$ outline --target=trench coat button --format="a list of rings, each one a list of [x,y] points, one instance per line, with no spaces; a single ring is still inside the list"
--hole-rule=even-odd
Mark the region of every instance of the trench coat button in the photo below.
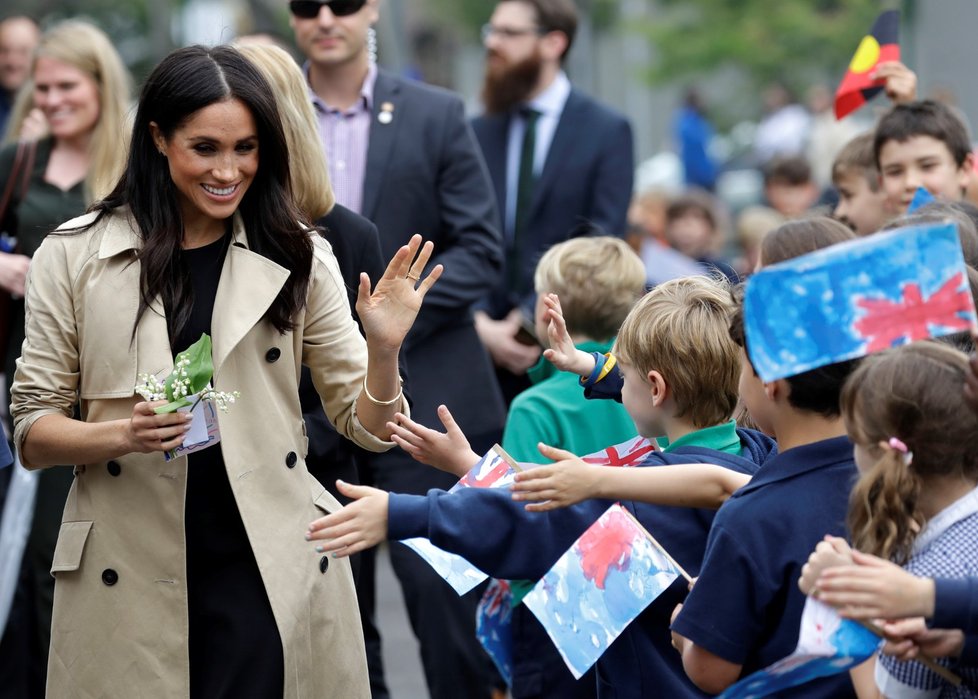
[[[108,586],[114,586],[118,581],[118,575],[116,571],[112,569],[106,569],[101,573],[101,578],[104,584]]]
[[[280,358],[281,354],[281,349],[274,347],[269,349],[266,353],[265,358],[267,362],[272,363],[276,362]]]
[[[320,573],[325,574],[329,566],[329,557],[324,555],[320,560],[319,565]]]
[[[107,463],[107,469],[109,474],[114,477],[118,477],[121,473],[121,467],[119,463],[113,460],[108,462]]]
[[[297,454],[290,451],[287,455],[285,459],[285,463],[288,468],[293,468],[297,461]]]

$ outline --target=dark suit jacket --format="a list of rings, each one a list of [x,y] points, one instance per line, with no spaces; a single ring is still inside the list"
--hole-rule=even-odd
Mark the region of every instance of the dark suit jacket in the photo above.
[[[413,415],[421,424],[440,428],[435,410],[440,403],[446,403],[464,432],[474,435],[501,430],[506,415],[490,361],[475,332],[471,307],[497,283],[501,273],[502,255],[499,219],[486,166],[465,117],[462,99],[448,91],[403,79],[380,69],[375,84],[362,213],[378,227],[385,261],[416,232],[434,242],[435,252],[428,269],[439,263],[445,265],[442,277],[429,292],[414,326],[405,343],[408,368],[412,383]],[[384,106],[393,118],[386,124],[376,118]]]
[[[633,184],[634,162],[632,132],[629,122],[623,116],[573,88],[560,118],[534,193],[525,229],[521,232],[518,288],[506,288],[507,273],[501,276],[486,305],[489,313],[498,319],[532,295],[534,270],[539,259],[548,248],[575,235],[593,234],[623,236]],[[490,172],[500,211],[505,212],[507,144],[511,115],[480,115],[472,124]],[[506,240],[507,251],[511,249],[512,241]]]

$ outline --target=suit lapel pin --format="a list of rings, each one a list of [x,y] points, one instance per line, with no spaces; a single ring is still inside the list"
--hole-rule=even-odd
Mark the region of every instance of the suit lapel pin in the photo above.
[[[390,102],[384,102],[381,106],[380,111],[377,117],[378,121],[382,124],[390,124],[393,119],[394,104]]]

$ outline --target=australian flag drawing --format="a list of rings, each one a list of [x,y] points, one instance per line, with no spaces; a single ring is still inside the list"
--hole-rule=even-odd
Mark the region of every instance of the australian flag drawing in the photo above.
[[[903,228],[832,246],[761,270],[747,281],[744,303],[745,327],[749,356],[761,380],[770,381],[925,338],[976,330],[978,325],[956,226],[950,222]]]

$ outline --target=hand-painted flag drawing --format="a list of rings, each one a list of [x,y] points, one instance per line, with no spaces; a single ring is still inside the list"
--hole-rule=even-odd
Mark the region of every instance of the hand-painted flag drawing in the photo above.
[[[417,553],[443,578],[454,588],[459,595],[463,595],[488,578],[488,576],[463,558],[456,554],[443,551],[424,538],[412,538],[401,542]],[[480,460],[449,492],[471,487],[482,488],[498,488],[512,485],[515,475],[520,469],[512,458],[497,443]]]
[[[907,209],[907,213],[911,213],[924,206],[937,200],[925,187],[918,187]]]
[[[477,607],[476,620],[476,636],[495,665],[508,686],[512,686],[512,630],[511,617],[514,604],[510,583],[504,580],[492,579]]]
[[[900,60],[899,33],[899,11],[889,9],[878,16],[869,33],[862,39],[838,88],[835,97],[835,114],[837,119],[841,119],[862,106],[885,88],[885,80],[872,80],[868,77],[876,67],[883,62]]]
[[[803,611],[798,645],[792,654],[768,667],[752,674],[733,685],[720,695],[720,699],[755,699],[820,678],[842,672],[869,659],[876,652],[881,640],[871,631],[856,622],[842,619],[833,608],[809,597]]]
[[[492,447],[469,472],[463,476],[450,492],[469,487],[484,488],[484,487],[495,488],[512,485],[515,476],[521,469],[509,455],[497,444]]]
[[[832,246],[758,271],[747,282],[744,303],[747,348],[754,368],[763,381],[770,381],[924,338],[944,335],[976,329],[976,315],[955,223],[950,222],[903,228]]]
[[[542,623],[574,677],[580,678],[597,660],[632,620],[636,617],[681,574],[681,570],[640,524],[617,502],[607,510],[561,557],[524,599],[524,603]]]
[[[620,444],[608,447],[601,451],[582,457],[583,461],[590,464],[618,467],[631,467],[640,465],[645,456],[657,450],[657,446],[649,440],[640,436]]]

